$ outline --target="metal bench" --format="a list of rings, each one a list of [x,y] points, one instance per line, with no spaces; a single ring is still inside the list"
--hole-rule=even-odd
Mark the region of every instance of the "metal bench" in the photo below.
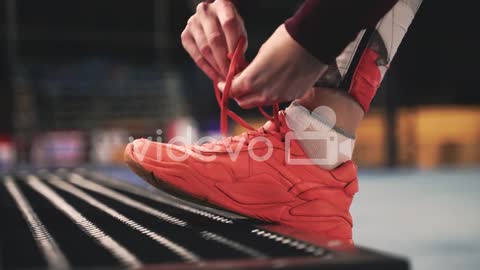
[[[253,220],[231,213],[178,198],[158,190],[151,190],[112,178],[107,174],[88,169],[63,169],[59,170],[33,170],[15,171],[0,175],[1,242],[0,259],[0,268],[33,268],[37,269],[96,268],[209,269],[397,269],[408,269],[408,262],[404,259],[380,254],[371,250],[345,245],[339,241],[328,241],[317,235],[310,235],[287,228]]]

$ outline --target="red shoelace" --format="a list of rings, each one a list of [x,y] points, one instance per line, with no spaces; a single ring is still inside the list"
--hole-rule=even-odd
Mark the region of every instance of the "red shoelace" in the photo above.
[[[228,107],[233,79],[238,72],[241,65],[246,65],[246,63],[242,56],[246,45],[246,41],[245,37],[241,37],[237,44],[236,48],[233,54],[229,55],[230,63],[227,75],[225,81],[225,86],[222,94],[217,85],[218,82],[214,82],[215,95],[220,108],[220,129],[223,136],[226,136],[228,132],[228,119],[229,117],[244,127],[249,130],[256,130],[251,126],[245,120],[232,111]],[[279,112],[279,104],[276,102],[273,106],[273,116],[270,116],[262,107],[258,107],[259,110],[265,118],[273,122],[278,129],[280,127]]]

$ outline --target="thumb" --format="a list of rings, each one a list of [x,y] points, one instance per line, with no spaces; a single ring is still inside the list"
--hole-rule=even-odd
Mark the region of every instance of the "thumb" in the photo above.
[[[230,87],[230,97],[238,97],[242,96],[251,92],[251,87],[248,86],[251,85],[247,83],[247,79],[244,71],[234,77]],[[224,92],[226,86],[226,82],[222,81],[217,84],[217,86],[222,93]]]

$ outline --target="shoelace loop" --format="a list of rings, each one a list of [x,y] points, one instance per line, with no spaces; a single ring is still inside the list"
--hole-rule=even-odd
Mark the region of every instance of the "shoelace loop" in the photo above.
[[[223,93],[219,90],[217,81],[214,82],[215,95],[220,108],[220,128],[222,136],[226,136],[228,132],[228,116],[248,130],[256,130],[251,126],[245,120],[229,109],[228,104],[230,98],[232,83],[235,76],[238,72],[239,66],[246,63],[242,56],[246,45],[246,37],[241,37],[238,42],[233,54],[229,55],[230,63],[225,82]],[[273,114],[271,117],[261,106],[257,107],[263,116],[270,121],[274,122],[278,130],[280,126],[279,113],[279,104],[275,103],[273,106]]]

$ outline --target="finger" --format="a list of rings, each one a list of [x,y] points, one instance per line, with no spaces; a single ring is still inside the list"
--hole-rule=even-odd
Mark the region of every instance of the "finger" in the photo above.
[[[182,34],[182,43],[185,49],[189,54],[193,60],[197,65],[210,79],[215,80],[220,80],[222,77],[203,57],[193,38],[193,37],[189,31],[184,31]]]
[[[229,61],[227,57],[228,53],[228,49],[224,34],[221,28],[219,21],[216,19],[209,18],[205,18],[202,22],[202,26],[208,43],[212,53],[217,65],[220,69],[221,73],[225,75],[227,74],[228,70]]]
[[[189,27],[189,31],[191,34],[196,45],[204,59],[209,63],[209,65],[215,69],[217,73],[222,74],[223,74],[222,70],[220,68],[217,63],[213,54],[206,36],[202,26],[199,23],[193,22],[187,27]]]
[[[195,62],[200,69],[213,81],[218,81],[223,79],[223,76],[216,71],[205,59],[202,58]]]
[[[234,4],[229,1],[217,1],[215,7],[217,10],[218,18],[224,34],[227,44],[229,53],[233,53],[237,45],[239,39],[242,35],[246,35],[244,27],[241,18],[236,11]]]

